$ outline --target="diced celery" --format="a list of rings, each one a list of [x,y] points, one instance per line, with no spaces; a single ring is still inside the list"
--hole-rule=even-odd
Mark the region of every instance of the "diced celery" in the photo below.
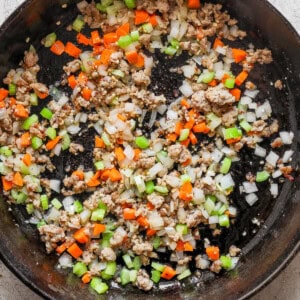
[[[74,201],[74,209],[76,213],[81,213],[84,209],[82,204],[79,200],[75,200],[77,201]]]
[[[181,274],[180,273],[177,277],[178,280],[182,280],[187,277],[188,277],[192,274],[190,270],[191,269],[188,269],[184,270]]]
[[[43,144],[43,140],[40,138],[36,136],[34,136],[33,138],[32,136],[31,145],[34,150],[35,150],[39,149]]]
[[[135,143],[138,147],[142,149],[146,149],[150,146],[150,142],[147,138],[143,136],[138,136],[140,137],[136,137],[135,142]]]
[[[134,9],[136,6],[136,1],[134,0],[124,0],[126,6],[130,9]]]
[[[0,154],[1,154],[7,157],[11,156],[13,153],[11,149],[7,146],[2,146],[0,149]]]
[[[111,146],[111,144],[108,134],[105,132],[103,132],[101,136],[101,137],[103,141],[106,146]]]
[[[0,174],[5,175],[7,175],[12,172],[12,170],[6,166],[5,166],[3,162],[0,162]]]
[[[160,280],[161,276],[161,272],[157,270],[151,270],[151,279],[154,283],[158,283]]]
[[[46,132],[46,136],[50,138],[51,140],[55,139],[57,135],[56,130],[56,129],[52,127],[48,127],[50,128],[47,128],[45,134]]]
[[[54,198],[51,202],[51,203],[53,206],[54,207],[58,210],[62,207],[62,203],[56,198]]]
[[[22,128],[25,130],[29,130],[31,126],[35,124],[36,122],[37,124],[39,120],[37,115],[35,114],[34,114],[30,116],[26,119],[25,120],[23,123]]]
[[[107,284],[103,282],[102,281],[99,277],[94,277],[91,281],[90,285],[92,289],[93,289],[99,294],[104,294],[108,289],[109,288]]]
[[[172,46],[168,46],[168,47],[164,49],[164,53],[168,55],[172,56],[176,54],[177,50],[176,48]]]
[[[141,258],[139,256],[135,256],[133,262],[133,267],[135,270],[139,270],[140,269],[142,265]]]
[[[96,161],[94,165],[97,171],[102,170],[106,169],[105,168],[105,166],[103,162],[103,161]]]
[[[51,120],[51,119],[53,115],[52,111],[46,107],[45,107],[41,110],[40,115],[46,119]]]
[[[155,185],[153,181],[148,181],[145,183],[146,187],[145,191],[147,194],[151,194],[155,191],[154,190]]]
[[[188,138],[190,133],[190,129],[184,128],[186,129],[182,129],[180,132],[179,140],[180,142],[184,141]]]
[[[240,127],[241,127],[247,132],[251,131],[252,130],[252,126],[245,120],[242,120],[240,123]]]
[[[155,185],[154,190],[161,194],[164,194],[165,195],[169,193],[169,191],[167,187],[165,186],[156,186]]]
[[[122,71],[117,69],[115,70],[114,70],[110,73],[113,73],[111,74],[117,77],[124,78],[125,77],[125,73]]]
[[[183,174],[180,176],[182,183],[191,182],[191,177],[187,174]]]
[[[139,32],[138,30],[134,30],[136,31],[132,31],[130,34],[131,38],[133,42],[138,41],[140,37]]]
[[[104,275],[112,276],[114,275],[117,269],[117,266],[116,261],[111,261],[107,262],[107,265],[105,269],[102,273],[106,274]]]
[[[178,40],[174,38],[170,41],[171,46],[177,49],[179,49],[179,45],[180,45]]]
[[[44,42],[44,46],[48,48],[52,46],[55,42],[57,38],[57,36],[55,32],[53,32],[49,34],[45,37]]]
[[[31,93],[30,96],[30,104],[33,106],[37,106],[38,104],[38,97],[35,93]]]
[[[32,214],[34,211],[34,207],[32,203],[30,203],[26,205],[26,210],[28,214]]]
[[[77,262],[73,267],[73,274],[77,275],[79,277],[83,276],[87,271],[87,266],[82,262]]]
[[[218,201],[217,200],[217,197],[214,195],[209,194],[209,195],[206,196],[206,199],[209,199],[213,201],[214,202]]]
[[[40,196],[41,205],[43,210],[47,210],[49,207],[49,205],[48,196],[44,194]]]
[[[42,220],[38,222],[37,225],[37,229],[38,229],[43,226],[47,224],[46,223],[44,220]]]
[[[139,193],[143,193],[145,191],[146,187],[143,177],[139,175],[135,175],[137,176],[134,176],[134,181],[138,190]]]
[[[99,209],[104,209],[102,210],[107,211],[107,205],[101,201],[99,201],[98,206]]]
[[[219,210],[218,208],[218,215],[223,215],[228,208],[226,204],[222,205],[220,208]]]
[[[165,265],[163,265],[159,263],[152,261],[151,266],[152,268],[158,271],[163,272],[165,268]]]
[[[220,118],[213,113],[210,113],[206,116],[208,120],[208,126],[210,129],[210,130],[214,131],[222,122],[221,118]]]
[[[71,143],[71,141],[70,137],[67,133],[63,135],[62,140],[62,149],[63,151],[68,149]]]
[[[225,81],[224,86],[229,89],[233,89],[235,85],[235,78],[227,78]]]
[[[262,182],[267,180],[270,176],[270,174],[266,171],[260,171],[262,172],[257,172],[256,177],[256,182]]]
[[[155,249],[155,250],[159,248],[161,244],[161,240],[160,237],[156,236],[155,236],[152,241],[153,248]]]
[[[75,31],[80,32],[83,28],[85,24],[85,23],[82,16],[80,14],[74,21],[72,25],[72,27]]]
[[[122,257],[126,265],[129,269],[133,268],[133,263],[131,258],[129,254],[124,254]]]
[[[222,264],[222,267],[227,270],[231,268],[232,266],[232,260],[229,256],[221,255],[220,260]]]
[[[230,158],[226,157],[225,157],[222,162],[221,164],[220,173],[225,174],[227,174],[229,172],[231,165],[232,162]]]
[[[199,83],[209,83],[213,80],[215,76],[215,72],[211,72],[207,71],[209,72],[202,73],[199,77],[197,81]]]
[[[135,282],[137,278],[138,271],[134,269],[135,270],[130,270],[129,272],[129,276],[130,282]]]
[[[241,131],[237,128],[236,127],[232,127],[230,128],[226,128],[224,132],[224,136],[225,140],[231,139],[235,139],[241,137],[242,135]]]
[[[229,217],[226,215],[223,215],[219,216],[219,225],[223,227],[229,227],[230,225]]]
[[[104,13],[107,13],[107,7],[102,5],[101,3],[97,3],[96,6],[96,8],[100,11]]]
[[[126,36],[121,36],[118,41],[117,43],[119,47],[123,48],[123,49],[128,47],[133,42],[131,36],[129,35],[124,35]]]
[[[23,192],[18,192],[18,191],[13,189],[12,191],[11,189],[11,195],[13,199],[15,199],[17,204],[24,204],[28,196]]]
[[[151,23],[147,23],[142,25],[143,32],[147,33],[151,33],[153,31],[153,27]]]
[[[24,175],[30,175],[30,171],[28,167],[23,163],[21,163],[20,168],[20,172]]]
[[[97,209],[93,211],[91,216],[91,220],[94,221],[102,221],[105,215],[105,210],[103,209]]]
[[[113,4],[114,1],[112,0],[101,0],[101,4],[106,7],[107,7]]]
[[[8,86],[9,95],[12,96],[16,95],[17,86],[13,83],[10,83]]]
[[[209,198],[207,198],[204,204],[204,207],[208,214],[211,214],[215,207],[215,205],[214,201],[213,201]]]
[[[122,286],[123,285],[125,285],[129,283],[130,281],[130,271],[128,269],[124,268],[121,270],[120,277]]]
[[[177,224],[175,228],[176,232],[177,232],[182,235],[184,235],[188,233],[188,228],[186,224]]]

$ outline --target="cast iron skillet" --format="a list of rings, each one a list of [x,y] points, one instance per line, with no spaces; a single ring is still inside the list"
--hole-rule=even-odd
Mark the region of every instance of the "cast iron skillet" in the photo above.
[[[284,182],[279,196],[276,200],[272,199],[264,186],[260,188],[261,201],[251,209],[246,205],[244,199],[238,194],[234,194],[234,200],[241,213],[235,224],[226,233],[226,240],[223,235],[214,241],[225,251],[232,242],[243,248],[243,256],[236,270],[216,278],[209,273],[203,273],[201,277],[190,277],[181,287],[175,282],[161,283],[159,287],[149,294],[130,288],[122,289],[114,285],[106,296],[96,296],[87,291],[88,287],[80,283],[78,279],[66,272],[59,271],[54,267],[58,259],[54,256],[45,255],[43,244],[39,241],[35,228],[25,223],[26,215],[20,207],[12,207],[12,213],[8,213],[5,201],[0,199],[0,251],[3,261],[24,282],[45,298],[54,299],[94,299],[98,297],[102,299],[168,299],[245,299],[265,285],[282,269],[298,250],[300,233],[300,176],[295,172],[295,180]],[[284,18],[266,0],[225,0],[223,1],[210,1],[221,3],[240,21],[240,27],[248,32],[250,39],[257,47],[267,47],[272,49],[275,62],[268,66],[256,67],[252,75],[253,81],[257,83],[261,92],[259,100],[270,99],[276,119],[279,119],[281,128],[295,131],[295,140],[292,147],[295,151],[294,164],[295,168],[300,157],[299,148],[300,137],[299,132],[300,120],[298,115],[300,111],[300,41],[299,37]],[[40,46],[40,39],[51,31],[65,32],[62,28],[76,17],[75,1],[59,0],[44,1],[38,0],[28,0],[10,17],[0,29],[0,78],[3,78],[5,74],[21,60],[24,50],[29,47],[24,41],[28,36],[39,52],[41,69],[39,80],[48,84],[60,79],[62,64],[66,61],[66,57],[58,58],[52,56]],[[171,78],[173,85],[169,85],[171,75],[166,72],[171,65],[159,56],[161,66],[153,71],[152,81],[160,86],[158,92],[164,92],[171,100],[174,96],[173,91],[181,80],[177,77]],[[236,181],[259,162],[256,157],[246,151],[241,154],[249,163],[235,165],[233,172]],[[63,166],[70,163],[75,165],[80,162],[65,154],[59,162],[61,166],[55,175],[59,178],[63,177]],[[279,78],[283,79],[286,88],[281,92],[270,87],[270,83]],[[258,227],[251,222],[255,216],[262,221],[262,226]],[[70,9],[64,10],[59,6],[64,3],[70,3]],[[179,58],[174,64],[180,65],[183,61]],[[66,32],[62,38],[66,40],[70,38]],[[55,24],[58,20],[62,21],[60,28]],[[209,235],[203,227],[202,236]],[[247,40],[242,45],[239,41],[237,45],[246,46]]]

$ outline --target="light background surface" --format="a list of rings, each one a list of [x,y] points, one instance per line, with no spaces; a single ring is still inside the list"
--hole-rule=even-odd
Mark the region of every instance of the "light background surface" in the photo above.
[[[284,299],[291,300],[300,300],[300,254],[298,254],[286,269],[270,284],[255,296],[251,300],[280,300]],[[42,299],[30,290],[21,282],[0,262],[0,300],[40,300]],[[290,22],[300,34],[300,0],[269,0]],[[25,1],[22,0],[0,0],[0,25],[4,21],[7,16],[19,5]]]

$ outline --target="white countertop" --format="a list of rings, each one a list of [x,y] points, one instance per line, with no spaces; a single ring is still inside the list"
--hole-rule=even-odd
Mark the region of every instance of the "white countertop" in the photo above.
[[[296,300],[300,299],[300,254],[298,254],[286,269],[270,284],[255,296],[251,300],[269,300],[276,299],[280,300],[284,299],[291,300]],[[6,268],[2,262],[0,262],[0,300],[41,300],[41,298],[34,293],[21,282]],[[291,23],[300,34],[300,0],[269,0]],[[22,0],[0,0],[0,25],[8,15],[19,5],[25,1]]]

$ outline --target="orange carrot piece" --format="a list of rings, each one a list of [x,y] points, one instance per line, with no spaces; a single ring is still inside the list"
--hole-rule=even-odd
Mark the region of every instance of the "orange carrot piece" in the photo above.
[[[105,148],[105,144],[104,142],[100,137],[96,136],[95,137],[95,148]]]
[[[150,229],[151,228],[147,229],[146,234],[146,235],[150,237],[151,236],[155,235],[157,231],[158,230]]]
[[[190,139],[189,138],[184,141],[180,142],[180,144],[186,147],[188,147],[190,143]]]
[[[192,129],[195,123],[195,119],[191,118],[190,119],[184,126],[184,128],[188,129]]]
[[[5,108],[6,107],[6,103],[3,101],[1,101],[0,104],[0,108]]]
[[[235,97],[236,101],[239,101],[241,97],[241,90],[237,88],[235,88],[228,91]]]
[[[149,18],[149,14],[146,11],[142,10],[136,10],[135,13],[135,25],[138,25],[148,22]]]
[[[213,49],[216,49],[218,47],[224,47],[224,44],[221,39],[217,38],[216,38],[213,45]]]
[[[84,180],[84,172],[80,170],[76,170],[72,172],[72,177],[74,175],[75,177],[76,175],[79,180]]]
[[[136,219],[135,212],[136,214],[136,210],[133,208],[125,208],[123,211],[123,216],[124,220],[132,220]]]
[[[226,142],[228,145],[236,143],[240,141],[241,139],[241,137],[236,137],[238,138],[234,138],[226,140]]]
[[[116,43],[114,42],[118,41],[118,37],[117,33],[113,32],[109,33],[108,33],[103,36],[104,44],[107,45],[111,44],[112,43]]]
[[[67,252],[71,255],[76,259],[80,257],[81,256],[83,252],[80,248],[76,243],[73,243],[67,250]]]
[[[86,183],[88,187],[95,187],[100,185],[101,184],[100,180],[96,179],[92,177],[87,183]]]
[[[82,279],[81,279],[84,284],[88,284],[90,282],[92,278],[90,274],[89,273],[85,273],[82,277]]]
[[[138,54],[137,62],[136,62],[135,66],[139,68],[140,68],[144,67],[145,61],[144,56],[140,54]]]
[[[83,98],[87,101],[89,101],[91,99],[92,95],[92,90],[87,87],[83,88],[83,89],[81,93]]]
[[[17,171],[14,175],[13,180],[13,184],[17,186],[22,187],[24,184],[23,178],[21,174],[18,172]]]
[[[135,64],[133,65],[137,64],[138,60],[138,53],[135,51],[129,51],[128,53],[127,51],[125,55],[127,60],[130,64]]]
[[[140,155],[142,151],[141,150],[137,148],[138,149],[134,149],[134,161],[140,160],[139,159]]]
[[[130,30],[130,25],[128,22],[124,24],[119,27],[116,31],[117,36],[119,37],[124,36],[128,34],[129,34]]]
[[[60,55],[64,53],[65,49],[65,47],[62,41],[58,40],[51,46],[50,50],[51,52],[57,55]]]
[[[179,192],[179,198],[182,200],[187,201],[191,201],[193,197],[192,195],[193,187],[192,189],[192,184],[190,182],[186,182],[180,187]]]
[[[93,236],[97,236],[104,232],[106,230],[106,226],[103,224],[94,224],[93,229]]]
[[[117,114],[117,116],[120,120],[125,122],[127,119],[126,117],[121,114]]]
[[[149,228],[149,222],[147,218],[148,217],[143,216],[139,216],[137,219],[137,221],[139,225],[147,228],[148,226]]]
[[[93,45],[99,45],[101,43],[101,39],[99,33],[99,31],[97,30],[95,30],[91,32],[91,41]]]
[[[176,271],[172,268],[168,266],[166,266],[163,271],[161,275],[161,277],[167,280],[171,280],[176,274]]]
[[[65,47],[65,52],[70,56],[76,58],[78,58],[82,51],[82,50],[75,45],[71,42],[67,42],[67,43]]]
[[[87,75],[83,72],[80,72],[77,78],[77,82],[80,84],[85,85],[87,83],[88,79]]]
[[[15,98],[14,97],[10,97],[10,105],[9,103],[10,107],[11,107],[17,104],[15,103],[17,102]]]
[[[14,116],[18,117],[19,118],[27,118],[29,115],[27,108],[26,110],[25,107],[21,104],[17,104],[14,111]]]
[[[179,137],[181,131],[184,127],[183,123],[181,122],[177,122],[175,126],[175,131],[174,129],[175,135],[176,133]]]
[[[0,101],[2,101],[8,96],[9,92],[8,90],[1,88],[0,89]]]
[[[67,248],[66,243],[64,243],[62,244],[55,249],[58,254],[62,254]]]
[[[70,86],[73,90],[77,85],[77,81],[74,75],[72,75],[68,77],[68,82],[69,88]]]
[[[32,158],[30,154],[28,153],[27,153],[23,156],[22,160],[23,162],[26,166],[30,166],[32,161]]]
[[[200,0],[188,0],[188,8],[192,9],[196,9],[200,8],[201,5]]]
[[[116,182],[122,180],[122,176],[120,172],[116,169],[114,168],[110,170],[110,172],[109,177],[112,182]]]
[[[101,56],[99,62],[100,64],[107,65],[109,64],[110,56],[112,55],[113,51],[114,50],[108,49],[104,49],[102,53],[101,52]]]
[[[13,186],[13,182],[12,181],[8,181],[5,177],[6,176],[2,176],[2,183],[4,191],[8,191],[11,190]]]
[[[150,202],[148,200],[146,207],[147,205],[147,209],[150,210],[154,210],[155,206]]]
[[[150,15],[149,20],[149,24],[150,22],[153,27],[154,27],[158,25],[157,16],[155,15]]]
[[[110,171],[111,170],[107,169],[103,171],[102,170],[101,176],[101,180],[104,180],[105,181],[109,179],[110,177]]]
[[[206,254],[208,255],[209,259],[214,261],[219,259],[220,255],[220,251],[219,247],[215,246],[210,246],[206,248]]]
[[[236,85],[240,86],[241,85],[242,85],[247,78],[248,77],[248,73],[249,72],[243,71],[239,73],[235,80]]]
[[[48,151],[54,149],[57,144],[58,144],[62,137],[60,136],[58,136],[52,140],[48,141],[46,145],[46,147]]]
[[[184,251],[184,242],[181,240],[180,240],[177,242],[176,251]]]
[[[185,242],[184,245],[184,251],[191,252],[194,250],[192,245],[188,242]]]
[[[83,34],[82,33],[78,33],[76,37],[77,38],[77,42],[80,44],[82,44],[86,46],[90,45],[91,42],[90,39]]]
[[[188,110],[190,108],[190,104],[188,102],[184,97],[181,101],[181,106],[183,106],[187,108]]]
[[[197,144],[198,141],[196,136],[195,136],[193,132],[190,132],[189,137],[190,140],[193,145]]]
[[[181,164],[181,165],[185,167],[189,165],[190,165],[192,160],[190,158],[188,159],[184,162]]]
[[[208,128],[205,122],[202,122],[198,124],[193,126],[193,132],[196,133],[205,133],[205,134],[209,132],[210,131],[209,126]]]
[[[241,49],[233,48],[232,49],[232,54],[234,59],[236,63],[238,63],[244,60],[245,60],[246,56],[247,56],[247,52]]]
[[[119,163],[125,159],[126,158],[126,154],[125,156],[123,149],[121,147],[117,147],[115,150],[115,155]]]
[[[178,136],[176,133],[172,133],[168,134],[166,138],[170,141],[175,142],[177,140]]]
[[[20,146],[24,148],[29,146],[31,142],[31,140],[30,133],[28,132],[26,132],[21,136],[20,141]]]
[[[82,243],[80,244],[84,244],[88,242],[89,241],[89,237],[87,236],[85,232],[85,228],[82,228],[78,230],[73,234],[73,236],[77,242]]]
[[[213,79],[212,81],[208,83],[208,86],[214,87],[217,86],[218,83],[216,79]]]

